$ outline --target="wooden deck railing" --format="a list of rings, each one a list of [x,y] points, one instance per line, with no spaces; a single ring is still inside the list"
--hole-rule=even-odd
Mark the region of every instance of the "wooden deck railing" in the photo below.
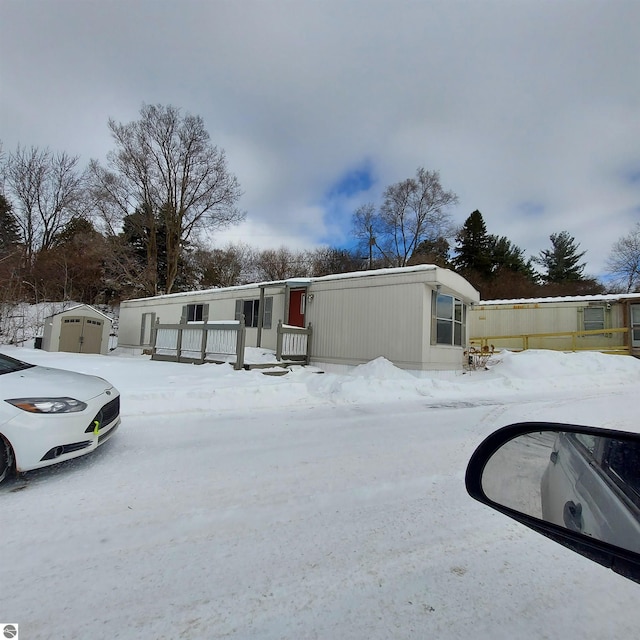
[[[571,331],[559,332],[532,333],[494,336],[472,337],[469,342],[473,345],[479,345],[481,349],[493,345],[497,347],[508,348],[501,344],[507,341],[520,341],[521,347],[515,347],[516,350],[526,350],[532,348],[540,348],[563,351],[599,351],[605,353],[631,355],[631,350],[629,344],[614,344],[596,341],[587,343],[579,344],[581,338],[589,336],[602,336],[616,334],[628,334],[629,328],[611,328],[603,330]],[[531,347],[531,342],[536,339],[554,339],[555,338],[570,338],[570,346],[564,340],[562,345],[552,346],[548,340],[544,347],[539,346]]]
[[[155,324],[154,331],[152,353],[152,359],[177,362],[201,363],[208,362],[220,362],[226,356],[235,356],[234,369],[242,369],[244,365],[245,335],[246,331],[243,320],[196,324],[181,324],[169,325]]]
[[[307,364],[309,363],[311,346],[312,330],[311,322],[306,328],[283,324],[279,321],[277,329],[277,336],[276,357],[279,361],[283,360],[292,361],[301,361]]]

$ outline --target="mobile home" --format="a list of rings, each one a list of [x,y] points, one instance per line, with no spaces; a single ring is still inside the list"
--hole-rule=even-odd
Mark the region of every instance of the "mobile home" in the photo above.
[[[402,368],[414,370],[462,369],[468,334],[467,328],[468,308],[479,301],[479,294],[461,275],[432,265],[417,266],[340,274],[314,278],[294,279],[129,300],[121,304],[118,346],[127,349],[148,349],[152,346],[154,326],[175,324],[206,323],[237,320],[242,314],[246,328],[246,346],[276,350],[278,323],[298,327],[313,327],[313,337],[310,343],[309,362],[320,365],[357,365],[382,356]]]
[[[640,356],[640,294],[608,294],[602,295],[483,301],[473,307],[470,316],[470,335],[473,343],[492,344],[497,348],[504,348],[517,350],[529,348],[552,349],[568,351],[593,350],[615,353],[624,353]]]

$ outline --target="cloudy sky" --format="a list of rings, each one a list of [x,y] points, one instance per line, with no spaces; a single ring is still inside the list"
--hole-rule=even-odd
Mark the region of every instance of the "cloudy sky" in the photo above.
[[[586,252],[588,274],[602,274],[612,244],[640,219],[640,3],[636,0],[414,0],[0,0],[0,137],[7,152],[18,145],[46,147],[102,161],[113,146],[106,124],[109,117],[124,123],[136,118],[143,103],[172,104],[203,118],[214,143],[226,150],[230,168],[242,184],[246,223],[217,238],[217,244],[240,240],[261,248],[285,245],[295,249],[347,245],[353,212],[361,203],[378,202],[385,186],[414,175],[418,167],[439,171],[443,186],[459,194],[459,203],[451,212],[458,225],[475,209],[482,211],[489,233],[505,235],[532,256],[550,246],[549,234],[567,229]]]

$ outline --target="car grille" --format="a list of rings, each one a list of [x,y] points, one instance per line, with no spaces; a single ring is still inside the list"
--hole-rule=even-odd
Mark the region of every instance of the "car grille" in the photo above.
[[[93,441],[89,440],[75,443],[58,446],[53,448],[44,455],[41,459],[41,461],[49,460],[54,459],[60,456],[65,454],[83,449],[91,445]]]
[[[118,396],[103,406],[102,408],[91,422],[85,431],[85,433],[89,433],[93,432],[96,426],[96,421],[98,424],[98,430],[102,429],[102,427],[111,423],[118,418],[120,410],[120,397]]]
[[[98,445],[99,445],[106,439],[110,438],[115,432],[118,428],[120,423],[118,421],[111,429],[105,433],[101,433],[98,437]]]

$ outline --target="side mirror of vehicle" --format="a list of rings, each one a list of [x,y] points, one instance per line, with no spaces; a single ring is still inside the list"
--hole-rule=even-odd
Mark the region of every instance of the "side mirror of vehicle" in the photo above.
[[[473,454],[468,464],[465,481],[470,496],[540,533],[636,582],[640,582],[640,435],[600,428],[544,422],[517,423],[500,429],[484,440]]]

